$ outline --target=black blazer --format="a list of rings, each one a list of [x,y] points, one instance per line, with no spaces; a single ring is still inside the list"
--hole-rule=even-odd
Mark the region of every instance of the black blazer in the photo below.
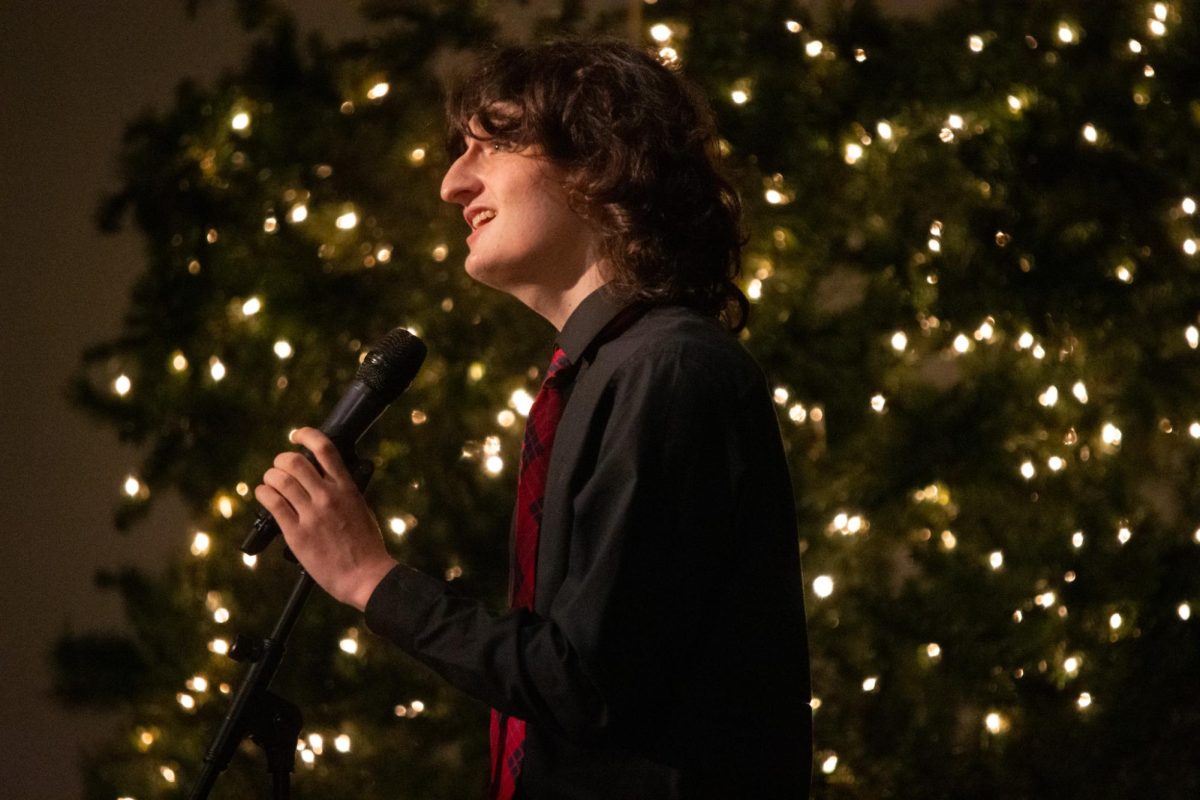
[[[557,340],[578,368],[551,454],[538,553],[534,609],[494,615],[480,601],[457,594],[451,585],[400,564],[378,586],[366,606],[366,623],[459,688],[489,705],[528,722],[518,796],[533,799],[806,798],[811,774],[811,718],[808,650],[793,496],[774,407],[763,373],[737,341],[714,321],[682,307],[652,307],[616,336],[596,336],[621,310],[599,289],[574,312]]]

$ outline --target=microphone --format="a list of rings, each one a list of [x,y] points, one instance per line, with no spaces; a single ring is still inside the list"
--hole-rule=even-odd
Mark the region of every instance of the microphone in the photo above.
[[[356,443],[390,405],[412,382],[426,356],[427,348],[421,340],[403,328],[397,327],[392,330],[367,353],[357,372],[353,383],[322,424],[320,430],[329,437],[338,450],[349,469],[354,469]],[[251,530],[240,549],[248,555],[256,555],[264,550],[281,531],[271,513],[261,506]],[[316,458],[304,449],[305,456],[316,466]]]

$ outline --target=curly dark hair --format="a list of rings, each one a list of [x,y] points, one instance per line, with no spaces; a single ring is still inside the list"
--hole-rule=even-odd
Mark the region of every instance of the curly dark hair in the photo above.
[[[741,201],[722,171],[719,141],[711,108],[700,91],[649,53],[619,39],[560,37],[532,45],[496,47],[481,56],[470,73],[456,83],[447,100],[448,152],[455,159],[465,151],[472,118],[487,135],[517,147],[534,146],[568,174],[564,187],[573,210],[598,224],[603,254],[614,269],[610,288],[624,300],[654,304],[679,303],[719,319],[737,333],[748,323],[749,303],[735,281],[741,272],[741,249],[746,240],[741,224]]]

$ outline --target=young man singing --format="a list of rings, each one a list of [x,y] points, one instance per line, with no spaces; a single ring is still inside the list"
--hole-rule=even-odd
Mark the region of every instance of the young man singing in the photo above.
[[[734,282],[740,271],[740,203],[721,174],[715,128],[705,101],[674,72],[631,45],[611,40],[563,40],[491,52],[448,100],[452,164],[442,181],[442,199],[462,206],[470,232],[465,269],[474,279],[517,298],[558,330],[553,357],[526,424],[512,537],[510,611],[499,616],[437,579],[398,563],[386,552],[376,521],[330,442],[314,428],[300,429],[293,439],[315,453],[324,474],[295,452],[280,454],[255,495],[278,520],[288,545],[315,580],[335,598],[365,611],[368,626],[492,709],[490,798],[619,800],[805,798],[812,768],[808,649],[793,497],[776,415],[763,374],[733,335],[744,326],[749,304]]]

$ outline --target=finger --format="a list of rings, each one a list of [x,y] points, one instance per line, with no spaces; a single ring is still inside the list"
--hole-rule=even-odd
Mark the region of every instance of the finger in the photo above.
[[[308,448],[317,459],[318,463],[325,473],[336,481],[343,483],[352,479],[337,449],[329,438],[320,430],[310,427],[304,427],[294,432],[291,440]]]
[[[271,513],[281,528],[295,526],[298,521],[297,512],[280,493],[268,485],[258,485],[254,491],[255,497],[264,508]]]
[[[311,494],[305,486],[291,474],[283,469],[273,467],[264,472],[263,483],[277,492],[295,509],[312,502]]]
[[[297,481],[304,489],[309,496],[315,496],[322,488],[324,477],[313,463],[301,452],[289,451],[277,455],[273,463],[273,468],[285,472]]]

